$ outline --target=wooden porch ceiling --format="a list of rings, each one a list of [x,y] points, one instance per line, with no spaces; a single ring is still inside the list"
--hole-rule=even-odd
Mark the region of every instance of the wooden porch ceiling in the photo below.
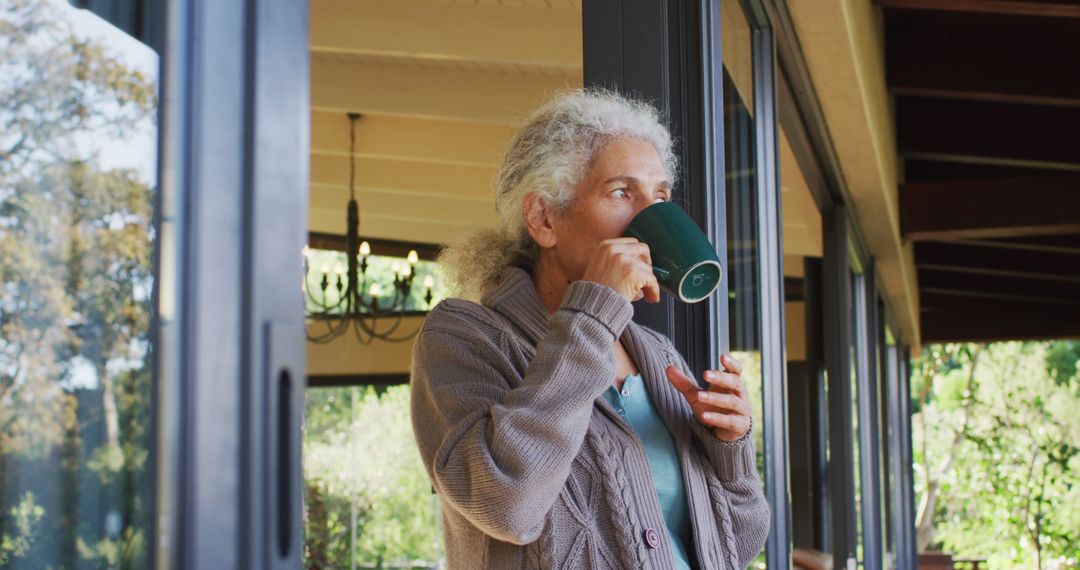
[[[915,242],[915,259],[919,275],[922,338],[924,342],[1080,337],[1080,148],[1075,141],[1080,129],[1080,73],[1076,72],[1075,55],[1080,53],[1080,5],[1060,1],[954,0],[876,0],[884,12],[887,83],[895,99],[898,150],[904,160],[903,181],[898,191],[903,238]]]
[[[311,0],[310,11],[311,93],[311,162],[309,231],[341,235],[345,230],[345,206],[349,196],[349,111],[362,114],[356,128],[356,195],[360,208],[360,232],[364,237],[436,244],[446,243],[472,227],[490,224],[493,218],[492,179],[514,124],[556,91],[582,85],[580,0]]]
[[[356,125],[356,195],[359,206],[362,237],[443,245],[473,227],[494,223],[493,181],[503,152],[516,124],[555,92],[583,85],[581,0],[312,0],[310,4],[311,126],[309,229],[313,233],[340,234],[345,231],[345,209],[349,194],[349,111],[363,115]],[[809,190],[783,133],[780,142],[783,197],[784,253],[791,256],[821,256],[821,222]],[[749,82],[749,67],[739,76]]]

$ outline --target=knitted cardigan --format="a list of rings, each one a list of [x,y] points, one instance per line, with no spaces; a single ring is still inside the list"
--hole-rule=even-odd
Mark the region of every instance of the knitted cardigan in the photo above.
[[[447,559],[451,569],[675,568],[645,449],[631,426],[601,396],[617,374],[611,345],[620,338],[642,374],[654,405],[673,436],[682,468],[694,538],[690,553],[701,569],[745,568],[762,548],[768,531],[770,514],[755,467],[755,456],[749,432],[737,442],[723,442],[694,419],[686,401],[666,380],[665,367],[673,364],[694,377],[666,337],[631,322],[633,306],[607,286],[581,281],[571,284],[557,313],[549,314],[539,299],[530,276],[520,269],[507,269],[497,287],[478,304],[458,299],[444,300],[429,314],[414,346],[412,380],[412,422],[421,457],[442,506]]]

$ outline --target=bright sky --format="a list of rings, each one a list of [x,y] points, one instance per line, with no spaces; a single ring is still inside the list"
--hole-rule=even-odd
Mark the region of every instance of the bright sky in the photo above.
[[[102,133],[88,132],[76,137],[76,143],[80,149],[87,152],[96,151],[102,168],[132,168],[142,181],[150,185],[156,185],[157,171],[157,130],[155,122],[148,119],[133,133],[124,139],[106,137]],[[130,67],[140,70],[149,78],[156,83],[159,76],[159,55],[142,43],[116,28],[90,11],[75,8],[63,0],[44,0],[56,8],[62,17],[73,23],[74,32],[81,38],[95,41],[104,47],[106,52]],[[98,384],[97,375],[91,363],[80,357],[74,360],[69,381],[73,387],[96,388]],[[120,359],[109,363],[110,372],[117,373],[118,369],[138,365],[141,359],[137,358],[130,361]],[[133,347],[133,351],[145,353],[145,347]]]
[[[88,10],[75,8],[64,0],[45,0],[60,11],[67,20],[73,23],[75,33],[82,38],[94,40],[105,47],[106,52],[130,67],[140,70],[149,78],[156,83],[159,76],[159,55],[149,47],[118,29]],[[78,144],[85,149],[96,148],[100,154],[101,166],[106,169],[119,168],[132,168],[138,173],[141,180],[152,185],[156,185],[157,133],[156,125],[149,121],[136,132],[126,139],[104,139],[96,133],[87,133],[87,137],[79,137]]]

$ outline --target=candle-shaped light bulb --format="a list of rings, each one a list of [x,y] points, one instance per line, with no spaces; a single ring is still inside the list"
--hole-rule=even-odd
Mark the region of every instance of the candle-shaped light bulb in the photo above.
[[[429,289],[433,288],[434,284],[434,279],[432,275],[426,275],[423,281],[423,286],[428,289]]]
[[[369,289],[369,293],[372,298],[380,297],[381,293],[381,286],[377,283],[373,283]]]
[[[309,258],[310,254],[310,248],[307,244],[303,247],[302,254],[305,261]]]
[[[344,270],[343,266],[340,262],[335,264],[334,270],[336,275],[340,277],[343,274]]]
[[[329,266],[327,263],[323,263],[320,269],[321,273],[325,274],[329,273]]]
[[[401,271],[401,275],[406,278],[410,276],[412,273],[412,267],[408,265],[407,265],[403,267]]]
[[[401,264],[398,262],[393,262],[392,265],[391,269],[394,275],[400,275],[401,271]]]
[[[407,260],[410,265],[415,265],[418,261],[418,253],[414,250],[410,250],[407,256]]]
[[[359,254],[365,257],[369,255],[371,251],[369,243],[366,241],[362,241],[359,247]]]

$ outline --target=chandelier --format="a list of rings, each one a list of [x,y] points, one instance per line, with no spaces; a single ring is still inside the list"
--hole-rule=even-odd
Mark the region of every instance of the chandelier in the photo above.
[[[370,244],[359,239],[359,216],[355,193],[355,127],[360,115],[356,113],[347,113],[350,123],[350,171],[349,186],[350,196],[347,207],[345,251],[347,268],[338,261],[331,272],[328,264],[322,264],[318,271],[312,271],[311,249],[306,245],[303,250],[304,270],[303,289],[307,299],[307,340],[314,343],[325,344],[351,331],[361,344],[369,344],[376,339],[391,342],[401,342],[409,340],[417,334],[419,327],[408,333],[397,332],[404,317],[417,312],[406,310],[407,302],[412,294],[419,257],[415,249],[410,251],[404,263],[397,263],[392,267],[393,283],[383,283],[368,274],[371,251]],[[424,299],[429,309],[433,297],[434,279],[430,274],[423,278]]]

